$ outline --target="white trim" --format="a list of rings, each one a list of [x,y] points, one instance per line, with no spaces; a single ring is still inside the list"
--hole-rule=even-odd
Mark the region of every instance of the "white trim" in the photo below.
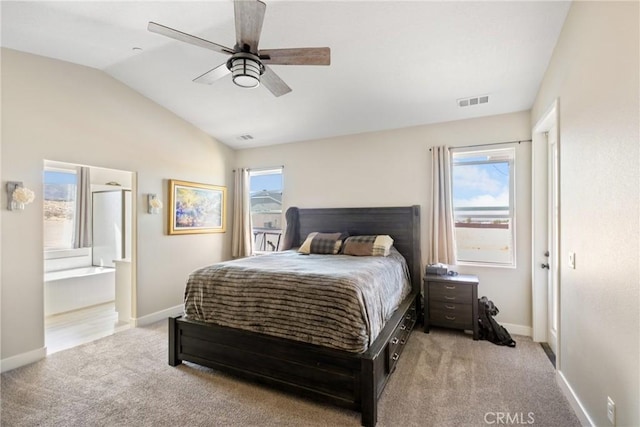
[[[559,99],[555,99],[545,112],[541,116],[532,130],[532,216],[532,305],[532,339],[537,342],[547,342],[547,328],[548,298],[546,274],[540,268],[543,253],[548,249],[547,238],[547,194],[548,190],[547,181],[547,139],[544,133],[550,130],[553,125],[559,126]],[[557,365],[560,369],[560,353],[556,354]],[[558,329],[557,342],[557,349],[559,349],[560,333]]]
[[[558,124],[559,102],[559,98],[556,98],[541,117],[536,124],[533,129],[533,133],[540,133],[544,132],[549,131],[552,126]]]
[[[5,372],[36,362],[46,357],[46,347],[42,347],[28,352],[19,354],[14,356],[3,359],[0,362],[0,372],[4,373]]]
[[[579,420],[582,426],[596,426],[595,422],[590,417],[578,397],[561,371],[557,370],[556,373],[556,380],[561,390],[567,399]]]
[[[506,328],[511,335],[518,335],[531,337],[532,335],[532,328],[529,326],[514,324],[498,322],[505,328]]]
[[[248,169],[250,176],[269,175],[282,174],[283,172],[284,166],[278,166],[274,167],[252,168]]]
[[[132,318],[130,324],[134,327],[138,327],[147,325],[172,317],[180,315],[184,312],[184,305],[181,304],[176,306],[163,310],[144,316],[137,318]]]

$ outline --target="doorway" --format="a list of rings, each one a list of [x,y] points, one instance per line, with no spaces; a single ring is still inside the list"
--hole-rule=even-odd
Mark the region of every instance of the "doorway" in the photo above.
[[[541,342],[555,364],[556,369],[560,369],[560,332],[561,328],[560,257],[561,250],[559,237],[560,205],[559,121],[558,117],[559,113],[558,100],[556,100],[533,128],[532,161],[533,178],[533,236],[532,263],[533,341]]]
[[[133,225],[133,200],[131,196],[135,176],[132,172],[46,160],[43,165],[43,187],[44,191],[43,216],[44,284],[45,344],[48,354],[95,340],[129,328],[133,289],[129,265],[132,259]],[[125,264],[128,277],[123,277],[121,264]],[[117,301],[126,301],[128,305],[125,309]],[[125,290],[121,283],[129,285]]]

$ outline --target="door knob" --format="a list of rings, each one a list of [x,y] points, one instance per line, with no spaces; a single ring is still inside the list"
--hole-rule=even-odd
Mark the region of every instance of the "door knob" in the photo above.
[[[550,267],[551,266],[547,263],[543,263],[542,265],[541,263],[541,268],[544,269],[549,269]]]

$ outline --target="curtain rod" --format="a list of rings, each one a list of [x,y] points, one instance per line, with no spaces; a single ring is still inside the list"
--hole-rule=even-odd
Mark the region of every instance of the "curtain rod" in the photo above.
[[[276,169],[281,168],[279,169],[284,169],[285,166],[283,165],[279,165],[281,166],[264,167],[260,168],[245,168],[249,171],[256,171],[267,170]],[[236,169],[233,169],[232,172],[236,172]]]
[[[519,144],[523,142],[532,142],[531,138],[528,140],[522,140],[512,141],[493,143],[472,145],[462,146],[449,147],[449,149],[468,148],[499,145],[514,144],[516,143]],[[429,151],[432,151],[432,148],[429,148]]]

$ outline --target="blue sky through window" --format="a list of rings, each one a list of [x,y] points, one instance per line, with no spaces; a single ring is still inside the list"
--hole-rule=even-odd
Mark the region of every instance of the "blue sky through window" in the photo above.
[[[76,184],[76,174],[70,172],[48,171],[44,171],[44,182],[50,184]]]
[[[251,176],[250,183],[250,190],[251,192],[267,190],[268,191],[282,191],[282,174],[266,174],[264,175],[255,175]]]
[[[487,160],[487,156],[478,156],[461,159],[457,159],[453,171],[453,201],[454,207],[509,206],[509,182],[510,166],[508,161],[480,163]]]

